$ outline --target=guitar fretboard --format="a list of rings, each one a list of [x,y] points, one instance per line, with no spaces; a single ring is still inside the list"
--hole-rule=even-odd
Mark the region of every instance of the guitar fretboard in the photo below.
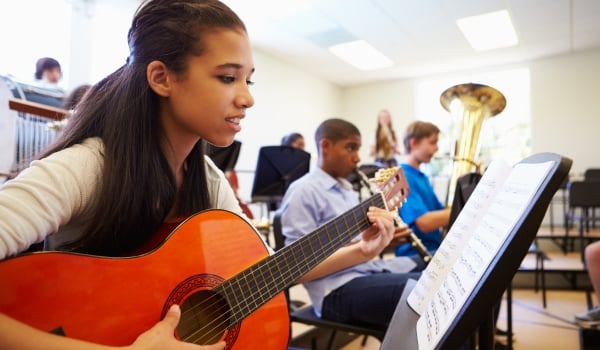
[[[360,232],[366,229],[371,225],[366,215],[367,210],[371,206],[385,208],[384,198],[382,194],[377,194],[364,201],[347,212],[330,221],[321,227],[288,246],[282,249],[275,254],[264,259],[224,282],[214,289],[228,300],[231,310],[230,325],[237,323],[282,291],[292,285],[302,276],[348,242]]]

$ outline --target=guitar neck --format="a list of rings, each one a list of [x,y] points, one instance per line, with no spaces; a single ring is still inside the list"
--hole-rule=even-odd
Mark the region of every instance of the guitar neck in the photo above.
[[[230,325],[240,321],[280,292],[294,284],[299,278],[316,266],[341,247],[352,240],[358,233],[366,229],[371,225],[366,215],[368,208],[374,206],[385,209],[385,200],[382,194],[376,194],[347,212],[335,218],[316,230],[277,252],[277,254],[267,257],[226,281],[214,289],[221,294],[228,300],[232,313],[230,320]]]

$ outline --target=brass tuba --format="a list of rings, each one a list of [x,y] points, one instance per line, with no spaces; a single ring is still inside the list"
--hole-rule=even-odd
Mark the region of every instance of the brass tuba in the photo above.
[[[452,164],[452,174],[450,178],[446,202],[446,206],[451,206],[453,201],[456,187],[459,177],[471,172],[482,172],[481,166],[476,159],[479,152],[478,141],[482,124],[484,120],[500,113],[506,107],[506,99],[498,90],[486,85],[471,83],[466,83],[453,86],[444,91],[439,98],[443,108],[450,112],[454,119],[454,131],[455,143],[451,154]]]

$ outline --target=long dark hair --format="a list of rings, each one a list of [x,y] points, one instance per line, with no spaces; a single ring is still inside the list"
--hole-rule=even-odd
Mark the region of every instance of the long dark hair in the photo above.
[[[246,31],[244,24],[234,12],[221,2],[214,0],[150,0],[142,4],[136,12],[128,36],[130,54],[125,65],[91,87],[86,97],[79,105],[59,140],[43,153],[40,158],[83,141],[90,137],[100,137],[104,145],[104,163],[102,181],[98,190],[93,216],[81,238],[67,245],[66,249],[101,255],[118,256],[138,247],[154,232],[160,227],[174,203],[178,202],[177,215],[188,215],[209,207],[205,170],[203,140],[199,141],[187,157],[185,177],[180,192],[176,191],[175,177],[159,147],[160,128],[158,95],[148,86],[146,75],[146,65],[155,60],[161,61],[172,71],[182,75],[188,69],[187,61],[190,56],[202,54],[204,49],[203,33],[212,28],[227,28]]]

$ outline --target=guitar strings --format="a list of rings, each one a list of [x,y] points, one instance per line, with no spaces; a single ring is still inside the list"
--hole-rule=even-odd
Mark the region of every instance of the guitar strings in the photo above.
[[[213,324],[222,318],[215,318],[208,323],[197,329],[182,340],[189,340],[198,335],[200,336],[193,340],[194,343],[202,339],[205,334],[209,334],[221,329],[226,329],[231,320],[236,318],[244,312],[239,310],[234,312],[229,316],[217,324]],[[214,294],[196,305],[187,310],[182,310],[182,323],[195,318],[194,311],[199,308],[209,308],[219,304],[220,298],[218,294]],[[304,261],[288,267],[289,272],[301,267],[305,268],[309,265],[305,262],[320,258],[328,250],[336,246],[336,243],[331,240],[319,249],[312,249]],[[223,313],[229,310],[229,306],[227,303],[221,305],[216,307],[216,311]],[[360,228],[360,224],[358,223],[349,227],[345,232],[356,231]],[[268,284],[266,288],[260,289],[254,293],[250,292],[250,296],[265,291],[270,291]],[[275,281],[277,282],[286,280],[284,274],[279,273]],[[281,260],[282,255],[275,254],[271,258],[277,260]],[[265,304],[268,300],[261,300],[261,304]],[[247,299],[245,306],[248,306]],[[264,260],[263,264],[267,262]],[[209,306],[205,304],[210,303]]]
[[[226,318],[221,322],[216,325],[217,319],[213,319],[209,323],[204,325],[188,336],[183,340],[188,340],[197,335],[201,336],[195,339],[194,342],[199,341],[205,334],[208,335],[212,331],[227,329],[226,325],[229,324],[231,319],[243,313],[238,311]],[[309,254],[304,261],[308,262],[315,259],[319,255],[324,255],[326,251],[336,246],[336,243],[332,240],[328,240],[328,242],[319,249],[313,249]],[[217,295],[213,295],[189,310],[182,311],[182,320],[185,314],[190,314],[194,309],[202,307],[208,302],[212,302],[211,306],[213,306],[219,302]],[[290,271],[292,268],[305,267],[309,266],[305,263],[301,266],[302,260],[301,262],[290,266]],[[223,305],[217,309],[221,312],[228,311],[229,307],[228,305]],[[278,254],[271,256],[274,259],[280,260],[283,255]],[[280,273],[281,278],[276,278],[276,281],[285,280],[285,275]],[[352,231],[356,231],[357,227],[353,227],[352,229],[347,229],[345,233]],[[265,303],[269,300],[265,300],[261,303]],[[292,280],[289,285],[293,284]],[[261,292],[260,288],[257,292]],[[264,291],[265,287],[261,290]]]
[[[194,343],[201,340],[205,335],[209,335],[214,332],[222,329],[226,329],[231,320],[244,313],[240,311],[236,311],[228,317],[218,324],[214,324],[219,318],[215,318],[208,323],[197,329],[182,340],[188,341],[196,336],[200,336],[190,341]],[[195,318],[193,312],[195,309],[200,308],[211,307],[219,304],[219,296],[215,294],[198,304],[188,310],[182,311],[182,321],[184,321],[185,314],[192,315],[188,318]],[[320,249],[312,250],[307,258],[317,259],[329,249],[335,247],[336,243],[330,240],[327,244]],[[229,305],[225,304],[216,308],[221,314],[229,310]],[[301,263],[288,267],[289,270],[297,269],[300,267],[306,267],[307,263]],[[360,224],[357,224],[350,227],[347,232],[360,228]],[[281,255],[272,255],[273,259],[279,260],[281,259]],[[261,290],[255,291],[254,294],[263,291],[268,290],[268,286]],[[275,281],[281,281],[285,279],[285,277],[280,278],[278,277]],[[206,302],[212,302],[210,305],[206,306]],[[263,300],[262,303],[268,302],[268,300]],[[250,292],[251,296],[254,293]],[[283,276],[283,274],[278,275]]]

